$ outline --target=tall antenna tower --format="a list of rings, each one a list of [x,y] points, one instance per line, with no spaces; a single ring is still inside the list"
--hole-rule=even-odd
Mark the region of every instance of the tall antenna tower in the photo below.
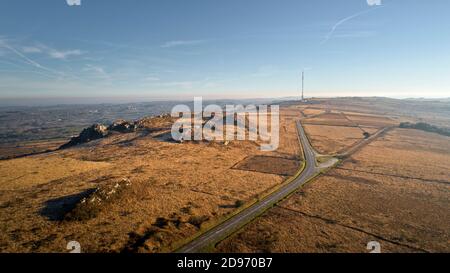
[[[302,71],[302,101],[304,101],[304,71]]]

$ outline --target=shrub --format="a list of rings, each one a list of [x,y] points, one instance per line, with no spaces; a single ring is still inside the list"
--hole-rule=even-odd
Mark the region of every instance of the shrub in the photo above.
[[[417,124],[406,122],[402,122],[404,123],[400,123],[399,127],[402,128],[407,128],[421,130],[423,131],[435,133],[447,136],[450,136],[450,128],[436,127],[438,126],[431,125],[427,123],[422,122],[416,123]]]
[[[244,201],[240,200],[236,200],[238,201],[235,201],[235,207],[238,208],[242,207],[244,205]]]

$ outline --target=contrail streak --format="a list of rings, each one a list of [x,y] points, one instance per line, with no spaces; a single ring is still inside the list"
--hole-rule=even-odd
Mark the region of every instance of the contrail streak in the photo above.
[[[4,42],[1,42],[0,45],[7,49],[11,51],[24,60],[29,64],[35,67],[51,73],[54,73],[61,76],[61,73],[48,68],[41,65],[35,61],[23,54],[13,47],[10,46]]]
[[[372,9],[362,11],[352,15],[340,20],[333,26],[330,32],[326,35],[324,39],[321,43],[321,45],[324,44],[329,41],[332,37],[334,33],[340,25],[344,24],[344,23],[362,15],[366,14],[380,8],[385,7],[383,6],[378,6],[380,7],[370,8]]]
[[[42,65],[28,57],[24,54],[19,51],[15,48],[9,45],[4,41],[0,40],[0,47],[3,47],[9,50],[15,54],[19,57],[26,63],[37,68],[55,75],[46,75],[47,77],[51,77],[62,78],[60,77],[67,78],[67,75],[68,76],[74,79],[81,80],[83,80],[82,79],[74,75],[68,75],[62,72],[51,69]]]

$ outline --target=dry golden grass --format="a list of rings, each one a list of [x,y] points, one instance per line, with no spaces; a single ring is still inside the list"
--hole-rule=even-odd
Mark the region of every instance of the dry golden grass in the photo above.
[[[299,157],[302,161],[303,157],[301,147],[299,144],[298,134],[296,122],[302,116],[300,110],[291,107],[289,108],[280,108],[280,140],[279,147],[275,153],[268,153],[265,155],[274,156],[281,156],[285,155],[287,157]]]
[[[306,116],[310,116],[319,115],[324,113],[326,112],[322,109],[307,108],[303,110],[303,112]]]
[[[397,125],[400,123],[389,118],[376,116],[366,115],[348,115],[347,113],[346,117],[353,122],[361,126],[370,126],[379,128],[384,127],[390,126]]]
[[[284,181],[286,176],[233,169],[236,164],[249,157],[259,155],[298,159],[300,151],[296,132],[295,119],[298,112],[292,111],[286,116],[282,115],[280,149],[269,153],[260,151],[256,143],[245,141],[235,141],[226,146],[220,143],[188,142],[181,144],[165,141],[154,136],[161,133],[168,126],[165,120],[154,122],[146,119],[145,126],[151,129],[155,126],[163,130],[148,134],[141,132],[126,134],[118,134],[80,146],[44,155],[1,161],[0,216],[2,223],[0,239],[0,252],[65,252],[67,242],[75,240],[81,243],[83,252],[117,252],[122,251],[159,252],[171,250],[188,237],[197,233],[200,228],[215,222],[237,209],[237,207],[253,200]],[[95,189],[115,184],[125,179],[131,182],[130,188],[119,193],[110,201],[104,202],[88,217],[81,217],[81,221],[75,221],[76,217],[64,218],[69,212]],[[82,210],[76,215],[84,215]]]
[[[345,116],[340,113],[327,113],[311,118],[306,118],[304,121],[305,124],[328,125],[341,126],[355,126],[355,123],[347,119]]]
[[[380,241],[383,252],[450,252],[450,236],[450,180],[450,145],[447,137],[411,130],[395,130],[366,147],[336,169],[308,184],[287,200],[251,224],[241,233],[224,241],[218,246],[217,251],[224,252],[234,251],[255,252],[367,252],[366,246],[369,241]]]
[[[165,118],[147,119],[140,124],[151,131],[116,135],[67,150],[19,159],[0,161],[0,252],[65,252],[67,241],[80,241],[83,252],[117,252],[121,251],[162,252],[171,250],[182,241],[233,212],[241,205],[280,185],[287,178],[280,175],[233,169],[236,164],[249,157],[267,156],[288,159],[302,159],[295,122],[302,115],[300,110],[308,110],[310,114],[324,112],[334,107],[333,103],[315,105],[312,110],[304,106],[294,105],[281,108],[280,145],[278,151],[262,153],[254,142],[232,142],[226,146],[220,143],[192,142],[177,144],[156,136],[167,133],[171,120]],[[343,251],[365,252],[365,244],[377,235],[385,251],[448,250],[448,185],[442,180],[448,180],[449,145],[448,138],[426,133],[408,130],[396,130],[357,153],[340,168],[317,180],[282,204],[284,208],[276,208],[254,223],[244,232],[220,245],[219,250],[266,251],[316,251],[320,252]],[[387,126],[391,122],[374,116],[371,109],[364,105],[350,104],[308,121],[333,125],[337,128],[329,135],[344,143],[358,134],[355,127],[337,127],[341,124],[353,126],[357,123],[368,125],[361,128],[372,133],[380,126]],[[93,190],[107,188],[124,180],[132,183],[126,190],[118,192],[110,201],[102,203],[92,216],[78,222],[75,217],[64,218],[85,197],[89,197]],[[307,125],[319,134],[324,137],[323,128]],[[347,111],[352,120],[340,112]],[[357,115],[359,110],[366,116]]]
[[[358,127],[331,126],[317,125],[312,125],[308,124],[304,126],[307,134],[313,146],[319,153],[324,154],[337,154],[346,150],[359,142],[364,139],[364,131],[369,131],[367,132],[372,133],[375,131],[372,129],[362,129]]]
[[[215,252],[236,253],[340,253],[347,252],[354,253],[369,252],[366,249],[367,243],[373,240],[374,237],[362,232],[351,232],[348,227],[338,225],[331,220],[318,218],[312,215],[310,216],[278,207],[275,207],[261,217],[254,223],[244,231],[235,235],[235,236],[220,243]],[[387,242],[383,242],[382,249],[385,252],[411,252],[411,249]]]
[[[450,142],[448,137],[431,133],[424,132],[417,130],[396,129],[384,136],[378,141],[372,143],[362,151],[353,156],[353,160],[347,163],[347,167],[353,169],[361,168],[364,170],[380,173],[386,172],[390,174],[401,176],[435,180],[450,181],[450,152]]]
[[[0,172],[3,176],[0,176],[0,190],[5,190],[24,189],[46,183],[50,181],[56,180],[71,176],[77,175],[84,172],[104,168],[109,166],[109,163],[83,161],[69,158],[62,158],[57,155],[38,155],[31,157],[14,159],[5,161],[0,161]]]
[[[299,162],[295,160],[278,157],[262,156],[252,156],[240,162],[234,167],[234,169],[252,171],[273,174],[281,175],[286,176],[291,176],[295,175],[298,171],[300,167]]]
[[[64,140],[53,140],[51,141],[47,140],[45,141],[36,141],[17,143],[0,145],[0,159],[12,158],[20,156],[25,155],[43,152],[51,150],[55,150],[68,141]]]
[[[303,120],[307,134],[312,143],[319,153],[326,154],[338,154],[343,152],[355,145],[365,138],[364,133],[374,134],[379,130],[385,127],[396,125],[396,122],[389,118],[368,114],[352,112],[342,112],[328,109],[328,112],[319,115],[312,118],[307,118]]]

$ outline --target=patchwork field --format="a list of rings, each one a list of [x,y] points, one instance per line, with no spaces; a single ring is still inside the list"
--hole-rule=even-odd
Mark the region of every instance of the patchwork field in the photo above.
[[[252,156],[245,159],[232,168],[235,169],[266,173],[281,175],[286,176],[291,176],[295,175],[298,171],[300,167],[299,162],[295,160],[278,157],[260,156]]]
[[[378,128],[398,125],[398,122],[393,120],[389,118],[376,116],[360,115],[353,115],[345,114],[345,115],[348,119],[354,123],[359,125],[360,126],[374,127]]]
[[[304,124],[327,125],[338,126],[356,126],[356,124],[350,120],[340,113],[325,113],[311,118],[307,118],[304,120]]]
[[[23,158],[0,161],[0,217],[1,221],[0,252],[65,252],[67,242],[74,240],[80,242],[84,252],[161,252],[170,251],[191,236],[279,185],[288,177],[289,173],[281,172],[268,173],[266,169],[245,170],[232,167],[248,158],[261,156],[273,158],[274,168],[280,159],[290,164],[287,169],[290,173],[299,165],[300,151],[294,118],[297,112],[293,111],[281,117],[282,136],[280,140],[280,148],[274,152],[260,152],[258,144],[247,141],[231,142],[227,145],[219,143],[197,142],[175,143],[155,137],[158,133],[142,133],[114,134],[109,137],[65,150]],[[149,128],[163,129],[168,125],[155,120],[143,120]]]
[[[0,160],[0,252],[66,252],[67,242],[75,240],[81,243],[83,252],[165,252],[172,251],[196,235],[281,185],[302,165],[303,157],[297,133],[296,121],[302,118],[308,136],[316,150],[324,155],[317,160],[326,165],[331,155],[345,153],[386,127],[397,127],[401,121],[417,122],[422,114],[430,120],[445,124],[448,115],[438,103],[436,113],[428,112],[432,107],[420,107],[415,104],[405,106],[396,101],[369,98],[365,99],[318,99],[305,104],[294,102],[283,103],[281,108],[279,148],[272,152],[261,152],[258,145],[262,142],[239,141],[225,142],[191,142],[177,143],[168,138],[171,123],[163,116],[139,120],[145,130],[130,133],[116,132],[105,138],[63,150],[12,159]],[[339,165],[310,183],[235,235],[220,243],[215,251],[227,252],[366,252],[367,241],[380,241],[384,252],[449,252],[450,149],[448,137],[416,130],[395,128],[353,154]],[[3,145],[0,149],[2,158],[57,148],[62,143],[58,140]]]
[[[396,125],[395,121],[389,118],[368,114],[352,112],[329,111],[321,113],[312,117],[305,118],[302,122],[313,147],[321,154],[330,155],[335,155],[343,153],[363,140],[373,135],[383,128],[392,127]]]
[[[450,144],[448,137],[412,130],[404,130],[396,129],[368,145],[336,168],[310,183],[263,216],[252,223],[240,233],[220,243],[216,250],[220,252],[369,252],[366,248],[368,242],[377,241],[381,244],[382,252],[450,252],[450,164]]]
[[[309,117],[322,114],[326,112],[322,109],[306,108],[302,111],[303,113],[306,117]]]
[[[370,134],[376,133],[377,129],[369,128],[350,127],[340,126],[316,125],[308,124],[304,126],[305,130],[311,141],[311,143],[318,152],[322,154],[337,154],[342,152],[346,150],[361,141],[365,138],[364,133],[367,132]]]

